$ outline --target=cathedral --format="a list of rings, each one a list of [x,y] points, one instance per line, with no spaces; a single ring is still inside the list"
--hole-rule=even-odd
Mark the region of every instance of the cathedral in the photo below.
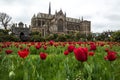
[[[37,31],[41,32],[42,36],[44,36],[48,34],[54,33],[55,34],[59,34],[63,33],[66,34],[72,32],[78,32],[86,34],[89,34],[91,31],[91,21],[84,20],[82,16],[82,19],[78,19],[69,17],[66,16],[66,13],[62,13],[64,12],[62,10],[58,11],[55,11],[55,14],[51,14],[51,3],[49,3],[49,7],[48,14],[46,13],[39,13],[36,15],[34,14],[31,20],[30,30],[33,31],[31,32]]]

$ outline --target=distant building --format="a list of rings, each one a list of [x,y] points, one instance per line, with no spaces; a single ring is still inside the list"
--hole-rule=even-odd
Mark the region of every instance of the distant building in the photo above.
[[[29,36],[31,32],[30,31],[30,27],[29,29],[25,23],[25,25],[21,22],[19,22],[17,26],[17,23],[12,25],[12,26],[11,30],[13,34],[17,37],[19,37],[24,40],[28,37],[29,37]]]
[[[66,13],[62,13],[64,12],[61,10],[57,12],[56,10],[55,14],[51,14],[51,5],[49,2],[49,7],[48,14],[44,13],[38,13],[37,15],[33,15],[32,19],[31,20],[31,24],[30,29],[32,32],[37,31],[41,32],[41,33],[44,37],[46,34],[55,33],[63,33],[78,32],[87,34],[91,32],[91,21],[84,20],[82,16],[82,19],[78,19],[69,17],[66,16]]]

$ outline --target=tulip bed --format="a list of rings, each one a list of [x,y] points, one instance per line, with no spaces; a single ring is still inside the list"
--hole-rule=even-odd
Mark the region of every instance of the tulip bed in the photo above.
[[[0,80],[120,80],[120,43],[112,42],[57,42],[52,41],[48,42],[6,42],[0,43]]]

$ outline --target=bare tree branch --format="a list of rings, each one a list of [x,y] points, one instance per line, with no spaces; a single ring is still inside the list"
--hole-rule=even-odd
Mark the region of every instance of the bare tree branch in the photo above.
[[[0,13],[0,21],[2,26],[3,24],[4,29],[7,30],[8,24],[12,18],[8,15],[5,13]]]

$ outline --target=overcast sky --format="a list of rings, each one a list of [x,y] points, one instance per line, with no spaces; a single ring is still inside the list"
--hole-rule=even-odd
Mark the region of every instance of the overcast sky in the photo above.
[[[101,32],[110,30],[114,31],[115,30],[120,30],[120,0],[0,0],[0,12],[4,12],[8,14],[8,15],[12,17],[12,23],[17,23],[21,21],[26,24],[29,25],[31,24],[31,19],[33,15],[38,13],[40,12],[44,13],[48,13],[49,2],[51,2],[51,8],[52,14],[54,14],[56,9],[58,12],[61,8],[63,12],[66,12],[67,17],[80,18],[83,16],[84,19],[91,21],[91,31],[94,32]]]

